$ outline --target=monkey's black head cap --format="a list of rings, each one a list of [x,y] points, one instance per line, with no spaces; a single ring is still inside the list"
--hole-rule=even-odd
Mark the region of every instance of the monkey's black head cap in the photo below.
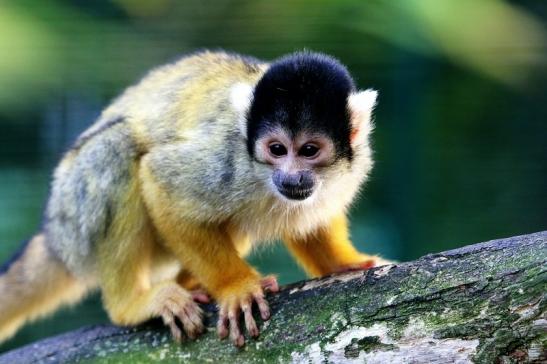
[[[247,127],[247,140],[249,153],[253,156],[255,142],[262,135],[273,128],[282,127],[294,136],[302,132],[321,133],[330,137],[335,145],[337,157],[351,158],[352,154],[350,144],[350,124],[349,113],[347,109],[347,98],[355,89],[354,82],[346,68],[335,58],[320,53],[306,52],[298,52],[279,59],[272,63],[255,87],[252,103],[248,114]]]

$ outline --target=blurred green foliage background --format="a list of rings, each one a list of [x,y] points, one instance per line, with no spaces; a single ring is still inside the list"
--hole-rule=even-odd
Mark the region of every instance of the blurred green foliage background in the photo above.
[[[374,139],[376,165],[371,178],[352,212],[352,234],[360,249],[402,261],[475,242],[543,230],[547,220],[547,71],[547,1],[459,0],[413,0],[261,1],[225,0],[210,1],[138,0],[88,1],[34,0],[0,1],[0,260],[7,260],[21,242],[38,228],[52,168],[76,136],[90,124],[108,102],[151,68],[199,48],[222,48],[267,59],[305,48],[333,54],[349,67],[361,88],[374,87],[380,91]],[[97,293],[82,304],[26,327],[13,339],[0,347],[1,352],[43,337],[92,323],[107,322]],[[252,261],[264,272],[276,272],[283,283],[304,278],[282,247],[268,247],[253,254]]]

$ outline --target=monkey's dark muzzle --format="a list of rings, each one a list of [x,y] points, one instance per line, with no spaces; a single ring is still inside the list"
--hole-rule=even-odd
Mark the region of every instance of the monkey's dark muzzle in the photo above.
[[[272,179],[276,187],[281,194],[289,199],[296,200],[303,200],[312,195],[315,183],[314,174],[310,171],[301,171],[292,174],[284,172],[280,170],[275,170],[273,174]]]

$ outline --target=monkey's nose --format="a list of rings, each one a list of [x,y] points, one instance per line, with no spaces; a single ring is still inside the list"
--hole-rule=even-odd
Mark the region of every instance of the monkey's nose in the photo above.
[[[285,173],[280,170],[276,170],[272,176],[273,181],[280,193],[289,198],[294,199],[304,199],[310,196],[313,190],[314,184],[315,182],[313,172],[309,171],[300,171],[296,173]]]
[[[313,187],[313,174],[309,171],[300,171],[293,174],[285,174],[281,180],[281,186],[286,189],[300,189],[304,190]]]

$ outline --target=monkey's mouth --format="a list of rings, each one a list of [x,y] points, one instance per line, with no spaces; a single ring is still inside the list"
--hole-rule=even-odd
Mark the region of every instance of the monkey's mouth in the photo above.
[[[292,200],[297,200],[299,201],[304,200],[312,195],[313,191],[313,188],[301,189],[296,188],[290,189],[282,188],[278,188],[278,191],[285,197]]]

